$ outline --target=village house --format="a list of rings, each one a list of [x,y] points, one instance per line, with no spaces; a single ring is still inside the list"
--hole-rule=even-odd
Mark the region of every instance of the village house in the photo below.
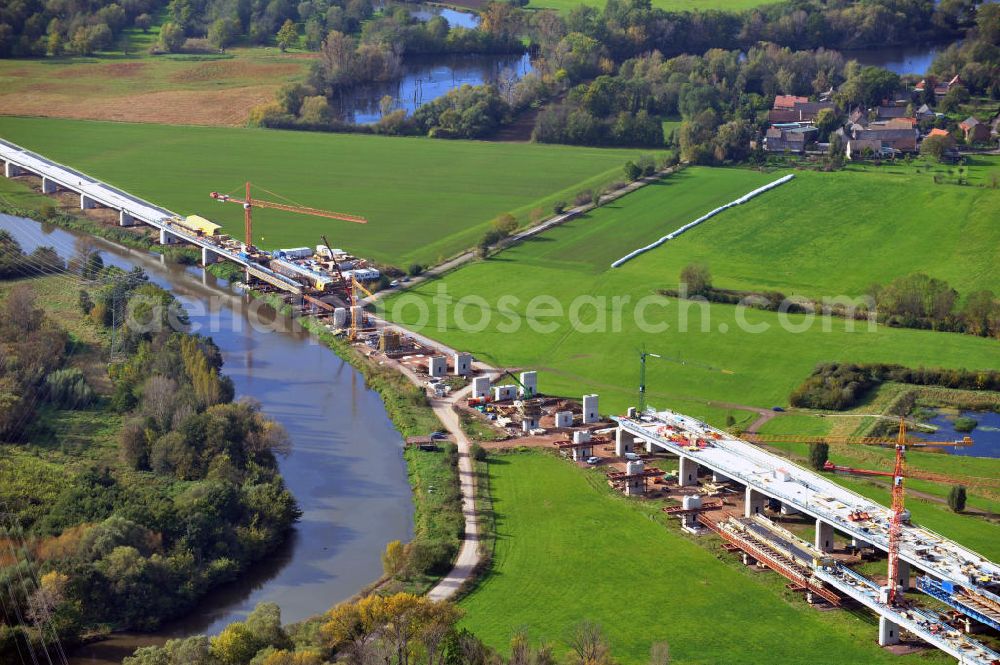
[[[941,137],[949,148],[955,146],[955,139],[948,130],[937,128],[933,128],[924,138]]]
[[[880,126],[871,122],[867,128],[850,127],[846,133],[845,138],[849,140],[863,140],[880,141],[883,149],[895,152],[908,153],[916,152],[919,135],[919,131],[908,122],[904,124],[892,121],[896,126]],[[899,124],[903,124],[902,128]]]
[[[807,126],[793,126],[783,127],[773,126],[768,129],[765,135],[763,147],[766,152],[786,152],[803,153],[807,143],[814,139],[814,134],[818,131],[815,127]]]
[[[934,91],[935,97],[939,98],[945,96],[951,88],[957,85],[962,85],[963,83],[959,76],[955,75],[952,79],[945,83],[936,82],[934,78],[923,79],[916,85],[915,90],[922,93],[928,85],[932,85]]]
[[[890,156],[893,154],[891,149],[885,148],[880,140],[874,139],[863,139],[859,140],[851,139],[846,142],[845,149],[846,157],[850,160],[858,160],[870,156]]]
[[[821,110],[828,108],[836,110],[836,105],[831,102],[809,102],[805,97],[778,96],[767,118],[771,124],[777,124],[799,122],[813,122]]]
[[[974,117],[971,116],[959,124],[959,128],[964,132],[966,143],[977,143],[989,140],[991,132],[989,125],[980,121]]]
[[[883,120],[899,118],[903,118],[907,116],[905,106],[880,106],[875,109],[876,113],[876,119]]]

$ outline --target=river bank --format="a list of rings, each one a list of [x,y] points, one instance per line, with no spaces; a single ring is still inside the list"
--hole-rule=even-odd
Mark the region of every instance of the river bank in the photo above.
[[[237,292],[227,284],[200,270],[169,264],[157,255],[125,248],[31,221],[6,218],[0,224],[15,233],[27,249],[48,244],[71,254],[80,243],[96,246],[107,262],[127,269],[135,264],[147,271],[153,281],[169,289],[189,308],[192,322],[219,344],[238,396],[249,396],[261,402],[262,409],[284,425],[293,441],[293,453],[278,463],[305,514],[285,547],[235,582],[217,590],[188,617],[165,626],[154,634],[121,634],[108,641],[89,645],[74,657],[72,664],[117,663],[136,646],[184,635],[216,632],[228,623],[245,617],[251,608],[265,598],[280,603],[287,622],[308,618],[351,596],[383,574],[378,556],[390,540],[408,541],[413,535],[413,501],[402,453],[402,438],[387,415],[380,394],[366,387],[363,376],[348,363],[321,346],[307,331],[296,329],[278,312]]]

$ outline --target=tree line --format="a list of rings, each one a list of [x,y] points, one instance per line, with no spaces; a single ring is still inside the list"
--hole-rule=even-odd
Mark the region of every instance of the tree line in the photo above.
[[[0,582],[33,569],[41,579],[39,587],[17,587],[0,612],[0,659],[39,639],[37,619],[44,616],[63,640],[74,641],[82,634],[108,629],[152,629],[165,619],[184,613],[213,586],[232,580],[251,563],[274,551],[300,513],[278,470],[275,455],[288,450],[288,436],[251,401],[233,402],[232,382],[222,374],[222,356],[212,340],[185,332],[182,310],[169,293],[150,283],[141,269],[130,272],[102,265],[99,255],[85,251],[67,267],[85,286],[77,300],[83,324],[94,326],[116,344],[108,372],[113,388],[98,395],[71,361],[67,334],[36,302],[30,283],[14,286],[4,302],[0,338],[6,356],[0,379],[0,417],[6,442],[19,433],[24,452],[7,470],[12,487],[28,487],[26,494],[6,497],[21,526],[0,533],[0,539],[16,544],[16,559],[0,561]],[[111,453],[70,458],[56,487],[36,477],[37,469],[29,462],[37,445],[58,448],[65,445],[48,423],[68,411],[91,412],[109,427],[105,436]],[[28,419],[30,406],[38,409],[38,416]]]
[[[824,363],[816,366],[810,375],[790,394],[790,404],[796,407],[843,411],[852,408],[873,388],[887,381],[924,386],[938,386],[953,389],[985,391],[1000,391],[1000,371],[933,368],[908,368],[900,365],[880,363],[859,364],[855,363]]]
[[[680,273],[680,289],[663,289],[659,292],[668,297],[695,297],[726,304],[739,304],[770,311],[783,311],[791,313],[820,312],[848,318],[865,319],[873,318],[882,323],[890,326],[963,333],[1000,339],[1000,298],[990,289],[980,289],[969,293],[963,298],[946,281],[918,273],[902,276],[885,285],[873,284],[867,290],[868,302],[830,304],[801,297],[787,298],[785,294],[776,290],[756,292],[716,288],[713,284],[709,267],[703,264],[688,264]]]
[[[230,624],[218,635],[210,638],[202,636],[170,641],[164,647],[144,647],[123,660],[123,665],[324,665],[335,663],[356,665],[617,665],[602,627],[590,621],[582,621],[568,628],[565,656],[557,656],[554,645],[548,643],[534,644],[525,630],[515,630],[508,646],[509,657],[487,645],[469,630],[458,625],[463,615],[462,609],[446,601],[434,601],[407,593],[372,595],[339,604],[319,617],[291,626],[281,626],[278,606],[272,603],[259,604],[246,621]],[[648,662],[652,665],[668,665],[670,658],[669,646],[665,641],[652,645]]]

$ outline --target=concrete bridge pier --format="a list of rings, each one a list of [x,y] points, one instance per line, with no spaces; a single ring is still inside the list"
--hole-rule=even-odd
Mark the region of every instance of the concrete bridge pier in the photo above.
[[[165,229],[160,229],[160,236],[159,241],[161,245],[165,245],[172,244],[178,242],[179,238],[175,235],[169,232]]]
[[[726,483],[730,481],[728,477],[718,472],[713,471],[712,476],[712,481],[715,483]]]
[[[203,267],[206,267],[220,260],[216,253],[205,247],[202,247],[202,258],[201,262]]]
[[[817,518],[815,533],[815,548],[822,552],[830,552],[834,546],[834,530],[833,526]]]
[[[95,200],[91,198],[86,195],[81,193],[80,196],[80,201],[81,209],[84,210],[96,208],[98,204]]]
[[[888,646],[900,643],[899,630],[899,626],[884,616],[879,616],[879,631],[878,644],[881,646]]]
[[[900,560],[896,583],[905,591],[910,588],[911,572],[911,568],[908,562]]]
[[[48,178],[43,176],[41,186],[41,190],[43,194],[53,194],[57,192],[58,186],[56,182]]]
[[[780,509],[780,513],[783,515],[794,515],[798,513],[798,510],[787,504],[782,501]]]
[[[745,496],[745,503],[744,516],[748,518],[758,514],[763,513],[766,497],[762,493],[758,492],[751,487],[747,485]]]
[[[697,484],[698,472],[699,466],[695,460],[687,457],[680,457],[678,475],[678,482],[680,486],[689,486]]]
[[[636,437],[621,427],[619,427],[616,432],[615,445],[615,455],[621,457],[628,453],[634,452]]]
[[[18,166],[6,160],[4,172],[6,178],[10,178],[18,176],[22,174],[22,169]]]
[[[139,220],[138,220],[124,210],[120,210],[119,226],[124,227],[131,227],[139,224]]]

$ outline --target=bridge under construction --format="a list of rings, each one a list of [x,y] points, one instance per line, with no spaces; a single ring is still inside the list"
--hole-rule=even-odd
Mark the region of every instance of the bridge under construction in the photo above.
[[[616,417],[615,453],[621,457],[643,445],[649,453],[664,452],[679,458],[678,484],[697,485],[699,469],[709,470],[716,481],[742,485],[745,498],[743,520],[714,523],[698,518],[736,547],[774,568],[812,594],[828,599],[849,598],[879,615],[879,644],[890,645],[899,642],[900,628],[963,662],[990,665],[1000,664],[1000,654],[952,626],[943,614],[913,603],[890,603],[885,598],[885,587],[855,571],[828,554],[833,551],[835,531],[858,545],[888,552],[892,511],[814,472],[698,420],[670,411],[649,410],[642,414],[631,409],[628,417]],[[907,520],[902,526],[899,543],[899,586],[910,590],[911,569],[921,572],[915,588],[944,603],[969,620],[996,630],[1000,627],[1000,566],[964,546]],[[762,514],[768,501],[778,503],[783,513],[801,514],[816,521],[814,543],[801,542],[768,526]]]
[[[53,194],[61,190],[76,193],[80,198],[80,208],[84,210],[101,207],[118,211],[120,226],[127,227],[144,224],[159,230],[159,242],[164,245],[185,242],[201,249],[203,266],[219,260],[229,260],[242,266],[248,274],[277,288],[296,295],[302,295],[304,289],[298,282],[274,271],[254,260],[241,243],[227,236],[207,235],[190,226],[181,215],[141,199],[69,167],[55,162],[10,142],[0,139],[0,159],[3,163],[4,175],[9,178],[25,175],[40,176],[42,193]]]

